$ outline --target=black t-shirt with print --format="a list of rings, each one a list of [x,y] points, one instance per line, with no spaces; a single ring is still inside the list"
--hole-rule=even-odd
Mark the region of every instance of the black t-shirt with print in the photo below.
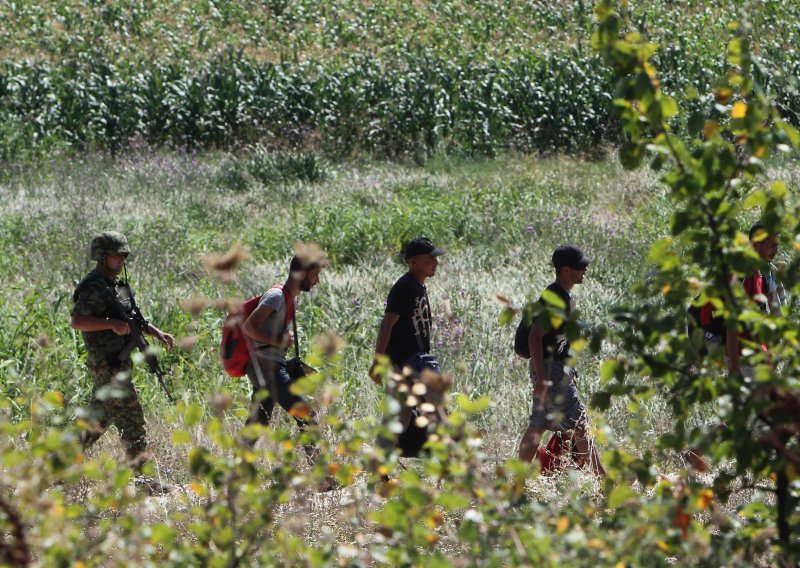
[[[551,358],[564,360],[569,357],[570,344],[564,333],[564,324],[563,322],[557,327],[552,329],[543,335],[542,340],[544,358]],[[564,311],[568,318],[572,310],[571,296],[563,287],[556,282],[554,282],[545,288],[555,293],[564,301],[566,307]],[[548,305],[543,298],[540,297],[539,302],[544,305]]]
[[[396,314],[400,316],[392,329],[387,348],[387,354],[395,365],[401,365],[413,355],[418,352],[430,352],[431,316],[425,287],[416,280],[410,273],[406,273],[392,287],[388,296],[385,312]]]

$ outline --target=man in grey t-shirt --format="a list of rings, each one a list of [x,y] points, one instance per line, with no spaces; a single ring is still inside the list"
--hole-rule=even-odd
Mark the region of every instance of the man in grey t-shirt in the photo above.
[[[290,392],[289,388],[293,381],[287,372],[286,353],[294,341],[291,323],[294,316],[295,299],[300,292],[309,292],[318,282],[324,258],[305,259],[295,255],[291,260],[289,276],[283,284],[270,288],[262,297],[257,307],[243,324],[242,330],[252,341],[254,345],[246,371],[253,388],[251,413],[247,425],[257,423],[269,425],[275,401],[294,417],[301,429],[314,420],[308,405],[302,397]]]

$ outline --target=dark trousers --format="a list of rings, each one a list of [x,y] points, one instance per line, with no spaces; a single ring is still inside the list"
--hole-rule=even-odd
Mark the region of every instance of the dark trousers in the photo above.
[[[247,421],[248,425],[258,423],[266,426],[270,423],[273,409],[276,402],[294,418],[301,430],[307,425],[315,423],[314,414],[303,416],[297,412],[296,406],[302,404],[304,408],[308,406],[307,400],[303,397],[290,392],[290,386],[294,382],[288,374],[285,361],[276,361],[264,358],[257,351],[246,370],[253,389],[250,415]],[[291,412],[294,407],[296,412]]]

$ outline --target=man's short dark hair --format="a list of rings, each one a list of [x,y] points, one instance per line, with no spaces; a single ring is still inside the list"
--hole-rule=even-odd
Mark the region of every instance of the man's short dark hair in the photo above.
[[[753,241],[758,232],[763,230],[763,231],[768,233],[768,237],[775,235],[779,235],[779,232],[769,232],[766,226],[763,223],[759,222],[752,226],[749,232],[749,240]]]
[[[320,268],[322,264],[318,261],[312,260],[295,255],[291,259],[289,268],[290,272],[299,272],[297,271],[307,272],[316,268]]]

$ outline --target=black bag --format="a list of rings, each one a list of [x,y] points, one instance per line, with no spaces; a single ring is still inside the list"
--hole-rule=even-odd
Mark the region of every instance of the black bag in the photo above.
[[[296,324],[296,313],[292,320],[292,323],[294,335],[295,357],[286,361],[286,366],[288,375],[293,381],[302,377],[316,373],[316,369],[312,368],[301,360],[299,350],[299,343]]]
[[[408,426],[398,437],[397,446],[401,451],[401,457],[419,457],[423,447],[428,438],[429,432],[428,427],[419,427],[416,423],[416,419],[420,414],[418,408],[414,407],[411,412],[411,419]],[[425,368],[437,373],[440,373],[440,365],[434,356],[426,352],[418,352],[405,361],[403,367],[411,367],[415,372],[421,373]]]
[[[524,313],[523,316],[516,330],[514,340],[514,352],[520,357],[526,359],[530,359],[529,338],[532,327],[532,319],[526,321],[526,317]]]
[[[287,373],[292,380],[295,380],[305,376],[313,374],[317,372],[316,370],[305,363],[298,357],[295,357],[286,361]]]

